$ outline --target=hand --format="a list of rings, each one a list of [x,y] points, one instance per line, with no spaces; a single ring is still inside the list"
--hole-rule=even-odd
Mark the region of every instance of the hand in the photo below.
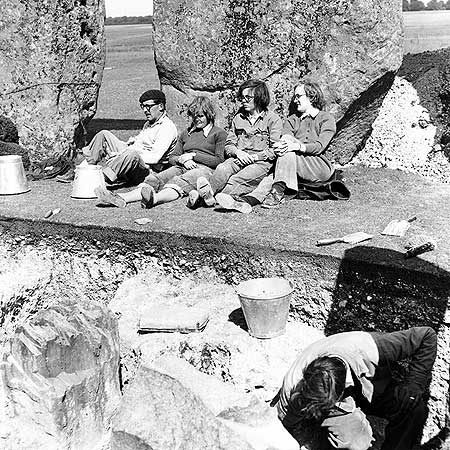
[[[193,160],[193,159],[196,154],[196,153],[191,152],[189,153],[185,153],[179,156],[178,161],[179,164],[184,165],[185,162],[189,160]]]
[[[274,144],[274,153],[278,156],[282,156],[287,153],[290,152],[295,152],[300,151],[303,149],[304,145],[298,142],[289,140],[289,142],[283,139],[278,142]]]
[[[404,385],[399,385],[394,388],[394,397],[398,404],[398,411],[396,415],[404,414],[406,412],[416,407],[422,397],[422,391],[416,387],[412,386]]]
[[[253,163],[255,161],[254,160],[251,155],[244,151],[237,149],[236,152],[235,156],[238,161],[239,164],[243,166],[249,165]]]
[[[197,164],[191,159],[188,160],[183,163],[183,165],[184,167],[189,170],[197,168]]]

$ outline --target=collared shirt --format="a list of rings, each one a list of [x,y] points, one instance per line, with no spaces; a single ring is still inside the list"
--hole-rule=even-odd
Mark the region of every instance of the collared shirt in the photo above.
[[[248,115],[240,111],[235,116],[232,121],[231,128],[228,134],[225,149],[225,154],[234,157],[236,150],[243,150],[250,154],[258,154],[258,159],[263,160],[271,160],[275,158],[273,150],[273,144],[281,139],[282,122],[279,116],[275,113],[271,111],[264,111],[258,114],[255,121],[251,121]]]
[[[176,146],[178,133],[175,125],[165,112],[155,123],[151,124],[147,121],[144,125],[143,129],[135,138],[134,143],[128,147],[134,149],[138,152],[145,163],[151,165],[159,163],[167,163],[170,155]]]
[[[213,125],[212,123],[208,123],[208,125],[206,125],[203,129],[203,134],[205,138],[208,137],[208,136],[211,131],[213,127]]]
[[[293,114],[288,117],[284,123],[283,128],[283,135],[287,134],[296,138],[301,143],[305,145],[305,149],[303,153],[309,155],[321,155],[325,150],[332,138],[336,132],[336,123],[334,117],[329,113],[325,111],[319,111],[315,114],[315,110],[311,110],[309,114],[304,114],[301,116],[297,114]]]

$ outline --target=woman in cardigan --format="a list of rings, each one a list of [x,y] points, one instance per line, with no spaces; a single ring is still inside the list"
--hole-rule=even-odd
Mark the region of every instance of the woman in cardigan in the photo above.
[[[323,93],[319,85],[313,82],[305,82],[295,87],[293,99],[295,110],[284,123],[282,137],[274,150],[277,157],[273,184],[270,192],[262,203],[262,207],[273,208],[284,202],[286,198],[293,198],[298,193],[298,181],[309,182],[324,182],[330,179],[334,172],[334,167],[324,154],[329,143],[336,132],[336,123],[334,117],[324,110],[325,103]]]
[[[159,204],[167,203],[188,195],[191,190],[196,189],[198,178],[211,175],[216,167],[224,160],[224,149],[227,136],[225,130],[214,125],[216,113],[213,104],[206,96],[196,96],[188,108],[188,116],[192,119],[189,128],[182,132],[178,140],[177,145],[169,160],[171,167],[159,173],[151,173],[138,188],[132,191],[120,194],[116,194],[103,188],[97,188],[96,193],[101,203],[122,207],[131,202],[141,201],[141,206],[145,208],[151,208]]]

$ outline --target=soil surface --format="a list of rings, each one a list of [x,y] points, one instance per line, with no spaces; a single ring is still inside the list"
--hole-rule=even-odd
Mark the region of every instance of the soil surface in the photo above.
[[[340,243],[318,248],[315,244],[318,239],[341,237],[360,230],[374,235],[373,239],[359,244],[355,250],[367,247],[390,250],[395,252],[353,252],[353,258],[370,263],[395,266],[416,271],[437,269],[450,272],[450,233],[449,229],[450,205],[450,185],[426,181],[419,176],[390,170],[353,167],[344,170],[345,181],[352,194],[350,201],[315,201],[293,200],[276,209],[268,210],[257,207],[248,215],[232,212],[224,212],[203,208],[193,211],[186,208],[184,199],[149,210],[142,210],[138,203],[129,205],[124,209],[109,207],[98,207],[96,199],[82,200],[70,198],[71,185],[59,183],[53,180],[30,182],[31,191],[24,194],[0,197],[0,218],[9,222],[18,219],[32,222],[43,229],[54,228],[56,233],[62,224],[76,234],[78,228],[84,234],[93,228],[114,233],[136,234],[148,242],[166,240],[172,237],[191,238],[201,242],[212,241],[244,248],[271,249],[279,252],[292,251],[302,254],[330,256],[341,260],[351,245]],[[404,247],[407,240],[419,235],[430,236],[438,242],[435,250],[410,259],[403,259]],[[406,219],[412,216],[417,216],[405,238],[386,236],[379,234],[392,219]],[[60,207],[60,213],[48,219],[44,219],[46,212]],[[145,217],[152,221],[145,225],[139,225],[133,221]],[[397,258],[384,259],[383,255],[396,253]]]

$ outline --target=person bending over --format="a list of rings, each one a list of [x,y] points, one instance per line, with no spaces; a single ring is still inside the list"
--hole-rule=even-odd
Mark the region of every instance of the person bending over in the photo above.
[[[100,187],[96,191],[97,196],[101,203],[122,207],[131,202],[140,201],[143,207],[150,208],[159,204],[170,202],[187,195],[196,187],[197,179],[202,176],[210,176],[219,163],[224,161],[224,150],[227,133],[222,128],[215,126],[215,119],[216,113],[213,105],[207,97],[199,96],[194,98],[188,108],[188,116],[191,120],[190,126],[181,133],[175,149],[169,159],[171,167],[159,173],[151,173],[137,189],[121,194],[116,194]]]
[[[328,145],[336,131],[336,123],[334,117],[324,110],[325,104],[323,92],[317,83],[307,81],[295,86],[292,104],[295,110],[284,123],[282,137],[274,150],[277,157],[273,183],[270,192],[262,201],[262,208],[273,208],[278,206],[287,198],[294,198],[298,191],[298,181],[305,182],[324,182],[330,179],[334,172],[333,166],[324,154]]]
[[[175,125],[167,115],[165,107],[166,101],[165,94],[159,90],[148,90],[141,95],[139,99],[140,105],[147,119],[141,132],[136,136],[131,138],[126,142],[120,140],[114,134],[107,130],[103,130],[96,134],[88,146],[83,148],[83,155],[88,164],[98,164],[103,165],[103,171],[106,181],[110,183],[121,181],[136,185],[143,181],[148,174],[154,171],[159,172],[168,166],[169,156],[174,149],[177,141],[177,130]]]
[[[234,202],[247,193],[251,192],[268,173],[272,166],[275,157],[274,150],[274,144],[280,140],[282,128],[282,121],[278,115],[268,110],[270,102],[270,95],[266,84],[260,80],[251,79],[242,83],[238,90],[237,97],[241,103],[241,107],[233,119],[225,147],[225,153],[228,158],[218,166],[211,176],[199,178],[196,190],[189,195],[187,206],[192,208],[198,206],[203,202],[207,206],[213,206],[218,201],[221,205],[221,196],[215,197],[217,193],[227,194],[224,202],[228,206],[227,200]],[[250,207],[244,202],[238,202],[245,207]]]
[[[388,333],[353,331],[329,336],[313,343],[302,352],[285,375],[281,389],[272,402],[272,407],[276,404],[279,418],[285,427],[294,435],[303,420],[311,420],[319,425],[333,447],[354,450],[367,450],[373,441],[371,428],[363,413],[386,418],[388,422],[381,450],[411,450],[420,434],[426,418],[427,410],[422,396],[431,377],[432,367],[436,356],[437,340],[435,332],[430,327],[414,327],[407,330]],[[392,379],[392,363],[406,358],[410,360],[408,376],[401,384]]]

